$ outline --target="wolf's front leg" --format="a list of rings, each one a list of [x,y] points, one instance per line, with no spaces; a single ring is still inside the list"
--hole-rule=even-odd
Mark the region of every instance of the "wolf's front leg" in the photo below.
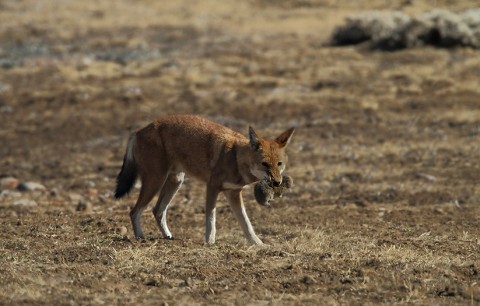
[[[246,238],[251,244],[258,245],[263,245],[262,241],[256,235],[248,217],[244,205],[242,195],[242,190],[229,190],[224,192],[227,199],[236,218],[240,224]]]
[[[219,192],[216,188],[207,185],[206,208],[206,223],[205,242],[208,244],[215,244],[216,228],[216,203]]]

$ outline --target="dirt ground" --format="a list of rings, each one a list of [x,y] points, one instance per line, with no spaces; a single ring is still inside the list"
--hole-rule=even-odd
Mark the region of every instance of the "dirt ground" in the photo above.
[[[0,175],[24,182],[33,181],[46,186],[46,190],[29,191],[3,190],[0,195],[0,305],[27,304],[153,304],[157,305],[208,304],[230,305],[289,304],[367,305],[371,304],[480,305],[480,51],[466,48],[448,49],[420,48],[388,53],[357,47],[329,47],[330,32],[348,16],[368,10],[402,10],[412,14],[438,7],[458,11],[473,7],[478,1],[345,1],[341,0],[161,1],[100,1],[0,0]],[[134,240],[128,215],[138,193],[138,188],[127,198],[114,202],[112,194],[129,133],[162,114],[198,113],[246,134],[250,124],[269,137],[291,126],[298,127],[289,150],[287,173],[295,179],[295,187],[269,209],[255,204],[252,187],[244,190],[248,213],[266,247],[249,247],[223,196],[217,208],[217,245],[204,246],[204,186],[188,177],[169,212],[169,226],[177,240],[163,240],[150,212],[144,213],[145,241]]]

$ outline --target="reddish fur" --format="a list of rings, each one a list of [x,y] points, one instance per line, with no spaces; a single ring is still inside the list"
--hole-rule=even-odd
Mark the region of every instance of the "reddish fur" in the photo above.
[[[253,170],[267,174],[269,179],[276,181],[281,180],[280,168],[276,166],[279,160],[286,164],[287,158],[284,150],[293,132],[293,128],[287,131],[274,140],[265,140],[255,134],[258,139],[259,147],[255,150],[250,140],[241,134],[223,126],[198,116],[190,115],[176,115],[161,117],[132,135],[133,143],[133,160],[125,159],[123,169],[129,164],[130,173],[134,172],[139,174],[142,182],[142,186],[138,200],[131,212],[131,216],[136,236],[143,237],[140,224],[140,216],[142,212],[154,196],[161,190],[160,197],[153,211],[164,235],[169,236],[169,231],[164,219],[168,205],[183,181],[182,173],[194,176],[207,184],[207,242],[213,243],[215,234],[215,202],[219,192],[224,191],[236,216],[239,220],[248,239],[253,243],[259,244],[262,242],[254,234],[243,207],[241,193],[243,186],[258,181],[259,177],[252,174]],[[123,170],[117,180],[117,190],[122,182],[127,181],[128,177],[122,177]],[[273,166],[266,170],[261,166],[262,162],[267,162]],[[119,198],[125,193],[119,192]]]

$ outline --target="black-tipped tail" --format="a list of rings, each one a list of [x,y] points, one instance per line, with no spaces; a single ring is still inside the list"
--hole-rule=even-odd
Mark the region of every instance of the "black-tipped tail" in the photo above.
[[[138,176],[137,169],[135,162],[133,158],[133,148],[132,148],[135,138],[136,137],[132,137],[129,142],[126,153],[124,157],[123,164],[120,172],[117,177],[116,182],[116,187],[114,197],[117,199],[119,199],[130,192],[134,185]]]

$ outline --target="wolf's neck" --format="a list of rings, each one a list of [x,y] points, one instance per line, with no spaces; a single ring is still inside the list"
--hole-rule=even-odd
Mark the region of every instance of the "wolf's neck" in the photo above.
[[[253,183],[260,180],[252,174],[250,169],[252,164],[254,161],[253,157],[253,153],[249,143],[246,143],[238,143],[234,146],[236,146],[236,157],[238,170],[243,180],[243,183],[246,185]]]

